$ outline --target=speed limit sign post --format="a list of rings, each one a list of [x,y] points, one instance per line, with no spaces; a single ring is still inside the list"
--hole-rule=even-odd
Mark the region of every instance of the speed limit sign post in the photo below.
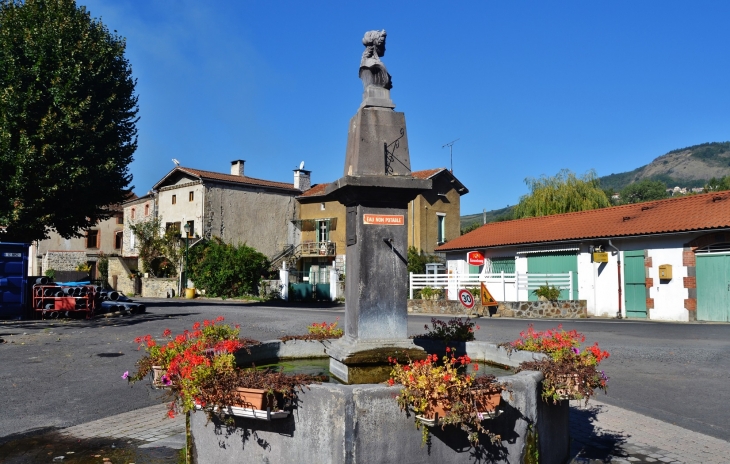
[[[475,304],[475,300],[472,294],[466,289],[461,289],[458,293],[458,297],[462,304],[468,309],[472,309]]]

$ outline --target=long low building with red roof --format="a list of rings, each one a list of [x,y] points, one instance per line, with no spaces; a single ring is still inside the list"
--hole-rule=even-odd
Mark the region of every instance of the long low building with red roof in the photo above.
[[[502,281],[502,288],[494,288],[495,298],[512,301],[537,299],[530,287],[519,284],[519,275],[552,274],[571,274],[573,281],[571,296],[565,289],[561,295],[564,299],[586,300],[589,315],[618,316],[629,317],[681,321],[730,321],[730,190],[573,213],[490,223],[442,245],[435,250],[446,254],[449,272],[453,274],[479,273],[485,276],[503,272],[507,275],[518,275],[510,291]],[[484,257],[482,265],[469,265],[469,252],[478,252]]]

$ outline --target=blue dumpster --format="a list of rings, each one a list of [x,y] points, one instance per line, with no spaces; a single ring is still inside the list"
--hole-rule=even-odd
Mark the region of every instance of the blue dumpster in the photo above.
[[[25,288],[28,284],[27,270],[29,245],[20,243],[10,243],[0,242],[0,319],[19,319],[22,317],[26,304],[27,293]]]

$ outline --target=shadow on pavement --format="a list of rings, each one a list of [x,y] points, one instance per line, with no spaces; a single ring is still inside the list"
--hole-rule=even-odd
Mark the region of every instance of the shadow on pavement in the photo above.
[[[571,443],[570,458],[569,463],[608,463],[617,458],[625,458],[629,455],[622,449],[626,443],[626,436],[610,433],[597,428],[594,424],[599,410],[598,406],[580,408],[570,406],[570,425]]]

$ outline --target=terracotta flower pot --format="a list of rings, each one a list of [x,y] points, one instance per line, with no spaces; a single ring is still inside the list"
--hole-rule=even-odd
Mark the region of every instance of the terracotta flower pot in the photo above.
[[[479,413],[494,413],[501,402],[502,397],[501,394],[501,389],[496,389],[491,388],[487,389],[473,390],[476,408]]]
[[[250,408],[258,410],[265,410],[270,407],[270,408],[274,408],[274,397],[267,394],[267,390],[246,388],[238,387],[236,390],[240,398],[240,402],[234,405],[239,407]]]
[[[447,401],[444,400],[432,399],[429,403],[428,407],[424,413],[423,417],[430,420],[435,419],[437,414],[439,418],[445,417],[450,408]]]

